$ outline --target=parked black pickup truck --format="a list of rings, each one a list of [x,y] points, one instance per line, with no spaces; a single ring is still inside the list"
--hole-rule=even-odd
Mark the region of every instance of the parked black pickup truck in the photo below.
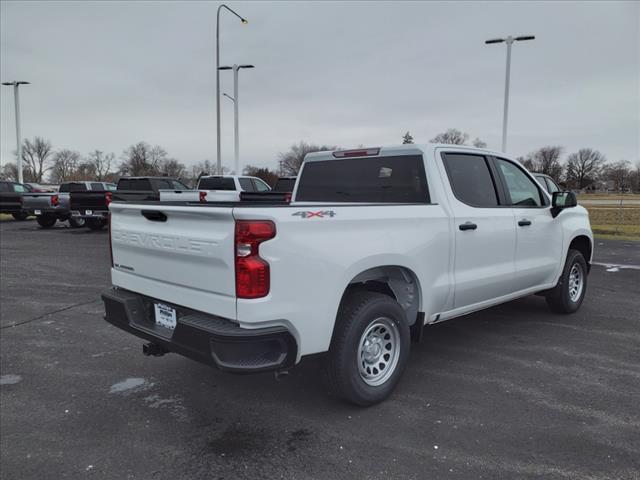
[[[117,188],[113,195],[113,200],[124,201],[139,201],[160,200],[159,190],[191,190],[179,180],[169,177],[123,177],[118,180]]]
[[[28,192],[31,190],[26,186],[17,182],[5,181],[0,181],[0,213],[10,214],[17,220],[25,220],[29,213],[23,209],[23,194]]]
[[[100,230],[106,226],[108,222],[108,206],[111,201],[113,193],[116,187],[114,183],[100,182],[73,182],[70,192],[70,203],[69,207],[72,218],[84,220],[86,226],[93,230]]]
[[[81,191],[71,191],[70,208],[73,218],[83,218],[87,227],[93,230],[100,230],[106,226],[108,222],[109,209],[108,207],[112,200],[127,201],[136,201],[159,200],[159,189],[189,189],[184,184],[177,180],[169,177],[122,177],[116,185],[98,182],[82,182],[91,188],[86,188]]]

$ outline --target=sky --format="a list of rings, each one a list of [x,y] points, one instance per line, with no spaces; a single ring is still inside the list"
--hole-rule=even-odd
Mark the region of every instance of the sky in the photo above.
[[[490,148],[500,150],[501,139],[506,45],[484,45],[486,38],[534,34],[537,39],[513,44],[507,153],[518,157],[547,144],[564,145],[565,154],[587,147],[598,149],[611,161],[640,161],[640,2],[324,2],[227,2],[250,22],[246,26],[223,9],[220,31],[221,64],[254,64],[256,69],[239,71],[240,163],[276,168],[278,155],[299,141],[348,147],[398,144],[407,130],[422,144],[448,128],[457,128],[485,141]],[[187,166],[216,156],[215,77],[215,23],[217,2],[0,2],[0,76],[3,82],[23,79],[32,83],[20,88],[22,138],[46,137],[56,149],[68,148],[84,154],[96,149],[120,155],[126,147],[141,140],[161,146]],[[0,162],[13,161],[16,145],[12,87],[3,87],[0,97]],[[231,100],[222,97],[222,162],[231,168],[233,161],[233,108]],[[233,95],[232,72],[222,71],[221,91]]]

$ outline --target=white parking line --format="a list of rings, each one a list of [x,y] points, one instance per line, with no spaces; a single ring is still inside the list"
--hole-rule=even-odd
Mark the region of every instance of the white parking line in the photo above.
[[[610,268],[627,269],[640,270],[640,265],[628,265],[622,264],[608,263],[592,262],[593,265],[596,265],[605,267]]]

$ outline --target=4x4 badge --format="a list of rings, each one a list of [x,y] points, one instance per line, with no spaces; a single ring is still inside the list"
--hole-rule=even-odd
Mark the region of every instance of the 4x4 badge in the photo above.
[[[316,217],[323,218],[327,216],[329,217],[333,217],[337,214],[331,210],[326,210],[324,211],[299,211],[292,214],[292,216],[299,216],[304,219]]]

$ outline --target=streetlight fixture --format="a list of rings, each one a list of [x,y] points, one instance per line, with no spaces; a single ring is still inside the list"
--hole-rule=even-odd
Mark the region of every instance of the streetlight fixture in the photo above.
[[[218,67],[219,70],[233,70],[234,76],[234,94],[233,98],[226,94],[223,94],[234,101],[234,166],[236,175],[240,175],[239,154],[239,100],[238,77],[238,73],[240,69],[249,69],[256,68],[252,65],[235,65],[231,66],[226,66]]]
[[[219,39],[220,25],[220,13],[222,8],[224,8],[241,20],[242,24],[247,24],[248,22],[245,18],[241,16],[235,11],[224,4],[220,4],[217,10],[216,27],[216,105],[217,127],[217,170],[219,175],[222,174],[221,155],[221,137],[220,114],[220,75],[219,71],[220,65]]]
[[[3,82],[2,85],[14,87],[15,120],[16,128],[17,156],[18,183],[23,183],[22,154],[22,148],[20,128],[20,118],[19,95],[19,85],[27,85],[31,82],[23,81],[15,81],[11,82]]]
[[[529,35],[515,37],[509,36],[505,38],[499,38],[486,40],[485,44],[507,43],[506,67],[505,82],[504,107],[503,116],[502,143],[502,151],[506,153],[507,137],[508,109],[509,99],[510,74],[511,52],[511,46],[516,41],[521,41],[534,40],[536,36]]]

